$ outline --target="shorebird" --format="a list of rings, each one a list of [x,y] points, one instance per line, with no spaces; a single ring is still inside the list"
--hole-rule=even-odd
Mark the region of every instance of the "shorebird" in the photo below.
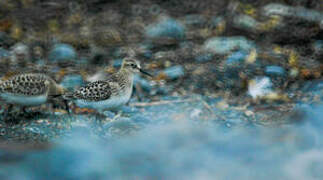
[[[149,76],[151,76],[150,74],[141,69],[140,63],[136,60],[132,58],[125,58],[119,71],[115,73],[108,77],[104,80],[97,81],[90,83],[85,86],[78,89],[73,92],[69,92],[64,95],[65,99],[73,101],[76,105],[82,108],[89,108],[97,110],[100,112],[102,110],[115,110],[119,107],[127,103],[131,97],[133,86],[133,82],[134,74],[140,72]]]
[[[38,106],[47,102],[51,98],[60,96],[65,93],[65,89],[59,85],[51,78],[44,74],[32,73],[28,73],[26,74],[21,74],[13,76],[7,80],[0,82],[0,99],[8,104],[9,104],[8,109],[6,115],[10,112],[14,105],[21,107],[25,111],[24,107]]]

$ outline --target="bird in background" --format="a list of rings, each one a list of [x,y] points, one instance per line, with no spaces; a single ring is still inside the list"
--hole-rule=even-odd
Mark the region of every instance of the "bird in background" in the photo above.
[[[99,112],[103,110],[115,110],[122,106],[128,102],[130,98],[132,93],[133,85],[134,74],[141,72],[142,73],[151,76],[150,74],[146,72],[141,68],[140,63],[136,59],[132,58],[125,58],[119,71],[111,75],[104,80],[92,82],[72,92],[68,92],[63,96],[66,100],[70,100],[74,102],[78,107],[95,109]]]
[[[38,106],[48,102],[52,98],[58,97],[65,93],[66,90],[61,86],[56,83],[53,79],[48,76],[44,74],[36,73],[29,73],[25,74],[21,74],[15,75],[6,80],[0,82],[0,100],[3,101],[9,105],[5,114],[7,117],[14,106],[18,106],[22,108],[24,112],[26,107]]]

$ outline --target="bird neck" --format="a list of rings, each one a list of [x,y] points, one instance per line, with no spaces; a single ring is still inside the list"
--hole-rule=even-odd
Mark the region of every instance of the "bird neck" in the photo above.
[[[132,82],[134,75],[134,73],[127,69],[123,68],[122,68],[118,71],[117,75],[118,73],[119,78],[125,81],[129,81]]]

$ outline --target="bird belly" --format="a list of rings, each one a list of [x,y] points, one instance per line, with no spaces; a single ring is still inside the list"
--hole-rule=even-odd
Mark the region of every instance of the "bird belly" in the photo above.
[[[76,105],[82,108],[90,108],[100,110],[110,109],[114,109],[119,107],[127,103],[130,97],[124,96],[122,97],[116,97],[110,98],[106,100],[98,101],[92,101],[80,100],[80,99],[75,101]]]
[[[47,96],[45,95],[34,96],[30,96],[18,95],[10,93],[3,93],[0,95],[2,99],[8,103],[13,104],[25,106],[35,106],[40,105],[47,102]]]

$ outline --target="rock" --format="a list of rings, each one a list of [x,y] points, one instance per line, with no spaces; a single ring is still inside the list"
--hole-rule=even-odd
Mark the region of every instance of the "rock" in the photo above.
[[[165,17],[162,17],[157,23],[149,25],[145,30],[146,36],[149,38],[173,38],[178,40],[183,39],[185,38],[185,34],[184,30],[185,30],[184,26],[174,19]]]
[[[23,64],[28,63],[26,62],[30,60],[29,48],[28,46],[22,43],[17,43],[12,47],[11,54],[11,62],[14,64]]]
[[[244,37],[240,36],[235,36],[231,37],[213,37],[205,41],[204,46],[203,44],[203,49],[209,52],[215,53],[218,54],[226,54],[233,50],[237,50],[236,49],[240,50],[249,51],[254,48],[255,48],[255,45],[253,41],[248,40]]]
[[[254,31],[258,27],[260,23],[253,18],[253,17],[246,15],[240,14],[242,15],[236,15],[233,20],[233,22],[234,26],[240,28],[251,31],[253,30]]]
[[[323,17],[323,13],[322,13],[318,11],[307,9],[303,7],[296,7],[288,6],[280,4],[274,3],[273,3],[266,5],[263,9],[263,11],[264,15],[268,16],[277,15],[289,17],[294,17],[302,19],[308,21],[320,23],[322,21]]]
[[[152,90],[152,86],[149,81],[143,78],[136,74],[134,77],[134,84],[133,84],[135,88],[138,84],[143,90],[144,90],[148,92],[150,92]]]
[[[273,87],[273,85],[269,77],[260,77],[258,76],[251,80],[250,81],[248,87],[248,93],[251,97],[257,99],[255,98],[260,98],[265,96],[271,93],[273,93],[272,85]]]
[[[172,60],[176,60],[176,56],[177,56],[175,52],[173,51],[159,51],[153,54],[153,59],[155,60],[168,61]]]
[[[184,76],[185,72],[184,74],[184,70],[182,66],[180,65],[176,65],[178,66],[173,66],[165,69],[165,70],[162,71],[163,74],[166,75],[167,78],[172,79],[176,79],[180,77]]]
[[[71,45],[67,44],[56,44],[52,49],[49,54],[49,60],[53,61],[54,62],[68,61],[75,60],[77,55],[75,50]]]
[[[77,74],[71,74],[73,75],[68,75],[64,76],[64,77],[60,84],[65,88],[72,90],[73,89],[81,86],[85,84],[84,83],[82,76]]]
[[[245,60],[248,55],[248,53],[244,51],[237,51],[233,53],[228,56],[226,60],[226,65],[231,66],[238,65],[244,63]]]
[[[270,76],[270,75],[283,76],[286,74],[285,69],[279,66],[276,66],[272,65],[274,66],[266,66],[265,71],[266,74]]]
[[[117,68],[121,67],[123,60],[121,59],[115,59],[115,61],[114,59],[112,63],[113,67]]]

